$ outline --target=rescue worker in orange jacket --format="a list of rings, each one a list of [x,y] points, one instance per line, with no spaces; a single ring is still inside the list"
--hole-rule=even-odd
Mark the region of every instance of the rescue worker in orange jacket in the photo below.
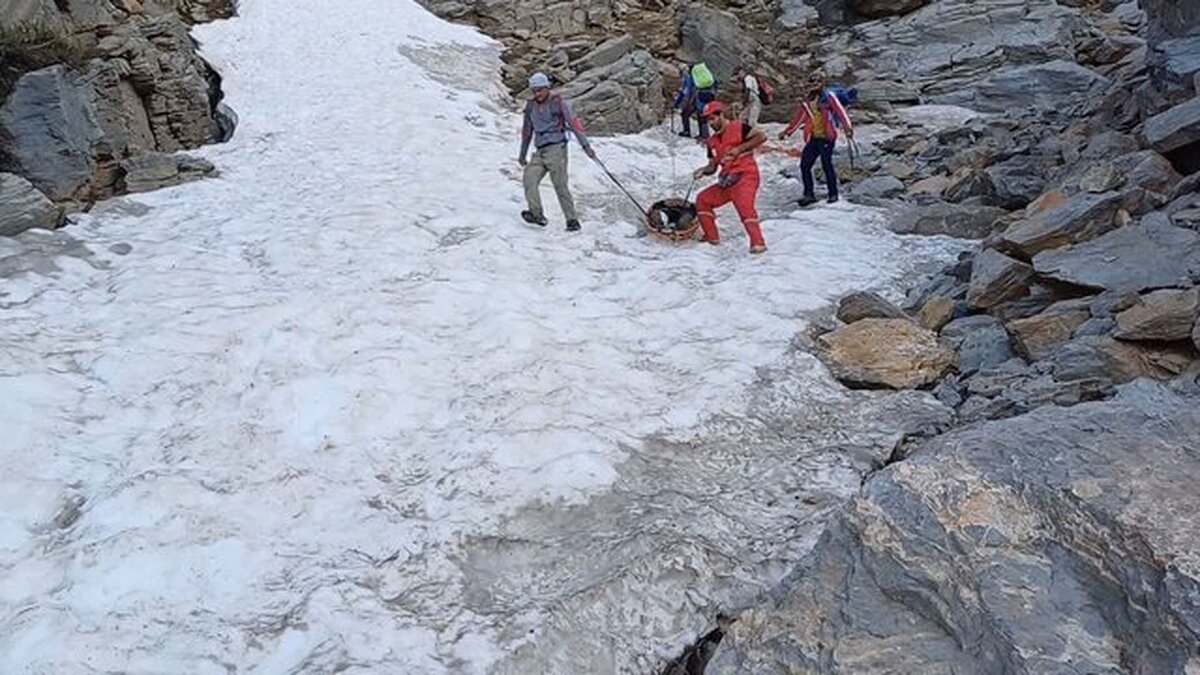
[[[827,201],[835,204],[839,199],[838,180],[832,157],[838,136],[838,126],[844,129],[848,138],[853,140],[853,128],[847,112],[835,94],[821,86],[813,89],[806,101],[802,102],[788,127],[779,136],[780,140],[788,138],[803,124],[804,128],[803,136],[805,143],[801,159],[800,168],[804,191],[803,196],[799,202],[801,206],[807,206],[816,202],[812,169],[816,161],[820,157],[827,184]]]
[[[694,172],[694,179],[719,172],[718,183],[698,193],[696,204],[704,241],[714,245],[719,243],[720,237],[716,222],[715,209],[732,202],[749,237],[751,254],[761,254],[767,250],[761,229],[755,204],[761,177],[753,151],[767,140],[764,132],[740,120],[732,119],[721,101],[706,104],[703,114],[709,121],[712,133],[707,142],[710,163]]]

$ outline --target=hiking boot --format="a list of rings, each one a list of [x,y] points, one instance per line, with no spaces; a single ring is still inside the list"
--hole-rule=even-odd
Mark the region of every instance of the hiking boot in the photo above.
[[[544,227],[547,225],[547,221],[544,216],[535,214],[531,211],[525,210],[521,212],[521,216],[524,221],[531,224],[535,224]]]
[[[814,195],[805,195],[800,199],[798,201],[798,205],[803,208],[803,207],[807,207],[818,202]]]
[[[839,201],[839,196],[837,195],[830,195],[827,199],[827,203],[832,204],[838,203]]]
[[[691,134],[689,130],[684,130],[679,132],[678,131],[678,136],[685,138],[691,138]]]
[[[764,253],[768,250],[766,244],[762,245],[751,246],[750,251],[751,254],[756,255]]]
[[[719,239],[711,239],[703,237],[700,240],[701,243],[706,243],[714,246],[719,245],[720,241]]]
[[[577,232],[581,230],[581,226],[580,222],[576,219],[572,219],[567,221],[566,226],[566,231],[571,232]]]

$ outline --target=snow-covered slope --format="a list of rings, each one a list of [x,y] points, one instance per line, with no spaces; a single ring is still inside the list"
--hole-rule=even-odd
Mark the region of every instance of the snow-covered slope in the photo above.
[[[805,465],[806,441],[839,425],[887,436],[804,355],[788,351],[804,312],[853,287],[884,285],[947,246],[897,240],[867,211],[843,206],[766,220],[769,255],[752,259],[733,213],[723,214],[724,246],[674,246],[632,237],[631,212],[611,185],[576,152],[574,182],[586,217],[584,234],[521,224],[515,116],[498,83],[497,45],[465,28],[444,24],[408,0],[242,0],[240,17],[198,32],[241,119],[233,142],[206,150],[222,178],[105,204],[66,233],[34,234],[1,244],[0,271],[0,463],[0,673],[237,673],[649,672],[689,640],[722,604],[754,593],[812,538],[792,510],[752,506],[745,500],[817,486],[833,495],[851,489],[858,477],[831,455]],[[658,132],[596,142],[602,158],[648,198],[679,192],[701,153]],[[797,423],[788,441],[763,426],[768,413],[785,420],[804,401],[826,417]],[[726,533],[719,547],[703,541],[705,530]]]

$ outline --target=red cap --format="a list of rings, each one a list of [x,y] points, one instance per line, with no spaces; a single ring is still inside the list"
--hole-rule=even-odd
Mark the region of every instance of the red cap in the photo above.
[[[724,113],[725,107],[720,101],[714,101],[709,103],[703,108],[702,115],[705,117],[711,117]]]

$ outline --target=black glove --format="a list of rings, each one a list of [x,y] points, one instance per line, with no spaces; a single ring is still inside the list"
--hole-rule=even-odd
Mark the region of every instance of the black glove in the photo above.
[[[719,177],[717,183],[719,187],[726,189],[730,188],[737,184],[741,177],[741,174],[727,174]]]

